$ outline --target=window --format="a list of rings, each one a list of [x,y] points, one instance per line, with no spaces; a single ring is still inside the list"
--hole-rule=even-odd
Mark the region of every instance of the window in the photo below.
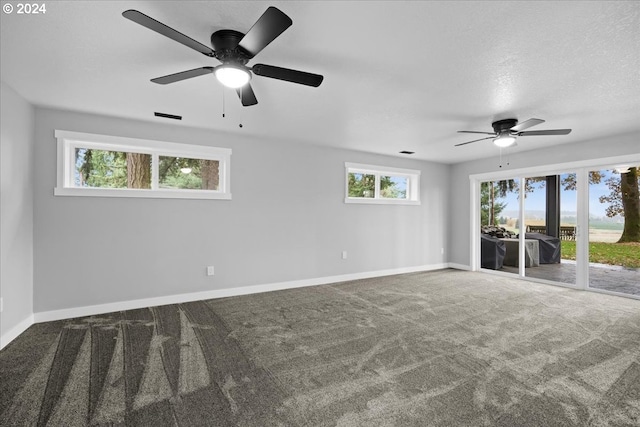
[[[159,156],[159,187],[163,189],[185,189],[218,190],[219,184],[219,160],[199,159],[181,157]]]
[[[55,135],[58,142],[58,174],[55,195],[74,196],[135,197],[219,199],[231,199],[230,186],[230,149],[127,138],[88,134],[56,130]]]
[[[404,204],[420,204],[419,191],[420,171],[352,163],[345,163],[346,177],[346,192],[345,203]]]

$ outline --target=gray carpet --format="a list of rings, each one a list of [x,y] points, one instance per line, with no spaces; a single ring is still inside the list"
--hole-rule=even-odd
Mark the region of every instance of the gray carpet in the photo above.
[[[0,424],[4,426],[48,426],[123,425],[132,426],[343,426],[640,426],[640,301],[518,281],[487,274],[442,270],[245,296],[150,308],[34,325],[0,352]]]

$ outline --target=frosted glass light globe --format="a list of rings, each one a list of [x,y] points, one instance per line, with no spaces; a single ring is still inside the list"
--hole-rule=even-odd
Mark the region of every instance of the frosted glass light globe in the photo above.
[[[497,146],[502,148],[510,146],[514,144],[516,140],[516,138],[512,136],[508,135],[500,135],[499,137],[493,140],[494,144]]]
[[[230,88],[239,88],[243,86],[249,82],[250,78],[250,73],[245,69],[234,65],[228,64],[223,64],[215,69],[215,74],[217,79],[224,85]]]

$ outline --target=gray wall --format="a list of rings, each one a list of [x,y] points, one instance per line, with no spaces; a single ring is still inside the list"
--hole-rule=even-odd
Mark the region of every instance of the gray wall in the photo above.
[[[470,218],[471,214],[470,197],[470,183],[469,176],[475,174],[506,170],[593,160],[609,157],[632,155],[637,158],[640,151],[640,134],[612,136],[606,140],[595,140],[572,144],[561,145],[549,148],[524,152],[509,156],[509,165],[499,169],[498,150],[495,157],[456,164],[450,168],[450,184],[453,191],[450,200],[451,225],[449,262],[466,266],[470,265]]]
[[[448,240],[449,174],[447,165],[290,143],[275,142],[246,136],[243,129],[227,134],[175,125],[145,122],[36,108],[36,139],[34,312],[38,312],[144,298],[398,268],[438,264],[447,261],[440,251]],[[233,149],[231,161],[231,201],[74,197],[53,197],[56,173],[55,129],[225,147]],[[421,170],[421,206],[358,205],[344,203],[344,161],[400,167]],[[206,265],[215,265],[215,277],[206,277]],[[348,251],[348,260],[341,260],[342,250]]]
[[[34,152],[34,109],[10,87],[2,81],[1,86],[0,139],[0,295],[4,300],[4,310],[0,315],[0,335],[4,335],[20,323],[30,317],[33,311],[33,220]]]

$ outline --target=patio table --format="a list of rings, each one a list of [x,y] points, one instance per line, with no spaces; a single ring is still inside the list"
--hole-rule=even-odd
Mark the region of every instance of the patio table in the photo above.
[[[506,253],[503,261],[503,265],[519,267],[519,239],[503,238],[504,243],[505,241]],[[525,239],[525,267],[534,267],[540,265],[539,254],[539,244],[538,240],[532,239]]]

